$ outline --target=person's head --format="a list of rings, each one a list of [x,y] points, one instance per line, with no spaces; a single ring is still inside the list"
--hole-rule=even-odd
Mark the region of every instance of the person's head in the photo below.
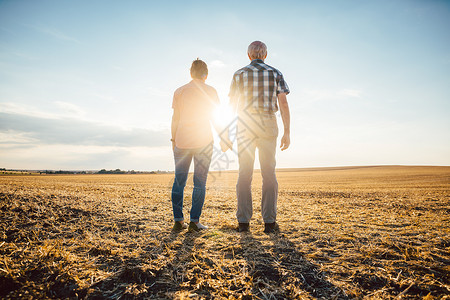
[[[208,74],[208,70],[207,66],[205,62],[197,58],[197,59],[193,61],[190,69],[190,73],[192,78],[195,79],[199,79],[204,80],[207,78]]]
[[[263,42],[259,41],[253,41],[248,47],[248,58],[249,56],[250,60],[259,59],[264,60],[267,56],[267,47]]]

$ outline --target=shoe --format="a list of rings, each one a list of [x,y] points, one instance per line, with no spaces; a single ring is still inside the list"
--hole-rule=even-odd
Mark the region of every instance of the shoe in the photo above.
[[[274,233],[279,232],[279,225],[275,222],[273,223],[265,223],[265,226],[264,233]]]
[[[249,230],[249,223],[239,223],[239,225],[237,229],[238,232],[248,232]]]
[[[188,231],[191,232],[199,232],[197,231],[208,229],[208,227],[200,223],[196,223],[192,222],[189,223]]]
[[[177,232],[181,231],[188,228],[187,224],[183,222],[184,223],[181,223],[177,221],[175,221],[175,223],[172,229],[172,231]]]

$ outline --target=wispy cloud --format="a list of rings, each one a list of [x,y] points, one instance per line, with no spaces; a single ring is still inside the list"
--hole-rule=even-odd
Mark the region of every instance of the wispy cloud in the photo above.
[[[111,68],[118,71],[122,71],[125,69],[123,67],[116,65],[112,65]]]
[[[358,99],[362,97],[363,93],[361,90],[356,89],[344,88],[346,89],[334,90],[325,90],[327,89],[319,90],[309,90],[307,89],[302,91],[303,94],[305,98],[311,100],[315,101],[322,100],[336,100],[354,98],[358,98]]]
[[[338,90],[337,95],[338,95],[346,97],[357,98],[361,98],[362,91],[361,90],[351,89],[343,89],[339,91]]]
[[[18,57],[27,59],[28,60],[36,60],[37,58],[37,57],[27,54],[24,53],[19,51],[14,51],[16,52],[12,52],[12,54]]]
[[[59,30],[58,29],[44,26],[41,26],[33,25],[29,27],[31,27],[39,32],[46,34],[60,40],[73,42],[77,43],[81,43],[79,40],[66,34]]]
[[[163,97],[170,97],[171,95],[172,94],[168,92],[154,87],[148,87],[147,89],[148,93],[152,96]]]
[[[13,114],[33,117],[37,118],[52,119],[59,119],[61,116],[36,109],[35,107],[23,104],[19,104],[8,102],[4,103],[0,103],[0,113],[9,114]]]
[[[214,60],[212,61],[207,65],[211,68],[221,68],[226,67],[226,65],[223,61],[219,60]]]
[[[172,163],[169,138],[170,133],[168,128],[153,129],[145,128],[123,128],[113,124],[102,124],[85,118],[83,109],[74,104],[56,100],[55,107],[60,109],[57,113],[45,113],[31,106],[8,103],[0,103],[0,166],[11,168],[54,169],[87,169],[114,168],[144,170],[166,169]]]
[[[30,144],[38,142],[38,140],[32,137],[30,137],[30,134],[25,132],[21,132],[13,130],[1,130],[0,133],[0,144],[7,145],[12,145],[10,146],[25,144]]]
[[[17,115],[21,115],[40,118],[47,119],[56,119],[75,118],[82,119],[86,114],[85,110],[75,104],[61,101],[54,101],[54,107],[55,111],[53,112],[44,111],[33,106],[28,105],[24,104],[19,104],[10,102],[0,103],[0,113],[13,114]]]
[[[56,101],[54,102],[65,114],[74,116],[75,117],[82,117],[86,115],[86,112],[78,106],[74,104],[66,102],[60,101]]]
[[[11,148],[6,145],[0,144],[0,166],[8,168],[34,169],[38,170],[49,169],[58,170],[62,169],[67,170],[87,170],[114,169],[119,168],[123,170],[142,170],[173,169],[173,160],[170,147],[153,148],[139,147],[92,146],[76,145],[24,145]]]
[[[90,94],[93,96],[102,100],[110,101],[111,102],[115,101],[115,98],[112,96],[110,96],[105,94],[93,93],[95,94]]]
[[[23,137],[19,143],[23,143],[25,138],[32,142],[43,145],[54,144],[77,145],[111,146],[130,147],[155,147],[167,145],[169,133],[167,130],[152,130],[144,128],[137,128],[125,129],[115,126],[96,123],[73,118],[61,119],[47,118],[32,116],[24,114],[0,113],[0,131],[4,136],[13,133]]]

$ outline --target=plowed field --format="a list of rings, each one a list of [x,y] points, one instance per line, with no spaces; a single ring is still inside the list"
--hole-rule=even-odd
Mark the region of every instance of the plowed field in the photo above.
[[[257,172],[254,177],[254,213],[250,233],[236,233],[235,172],[213,173],[209,175],[206,199],[201,221],[211,228],[200,233],[172,233],[172,212],[170,198],[172,175],[62,175],[0,176],[0,298],[63,298],[182,299],[296,299],[300,298],[345,299],[435,299],[450,298],[450,167],[415,167],[387,167],[332,168],[281,170],[277,173],[279,183],[278,222],[282,231],[278,234],[264,234],[260,211],[261,179]],[[188,216],[192,183],[188,183],[185,195],[185,215]]]

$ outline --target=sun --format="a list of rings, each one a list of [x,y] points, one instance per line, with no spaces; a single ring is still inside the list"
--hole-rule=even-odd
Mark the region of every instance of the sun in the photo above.
[[[227,126],[231,123],[233,118],[233,114],[232,110],[229,105],[225,104],[226,103],[222,103],[214,110],[213,115],[214,121],[221,127],[223,128]]]

